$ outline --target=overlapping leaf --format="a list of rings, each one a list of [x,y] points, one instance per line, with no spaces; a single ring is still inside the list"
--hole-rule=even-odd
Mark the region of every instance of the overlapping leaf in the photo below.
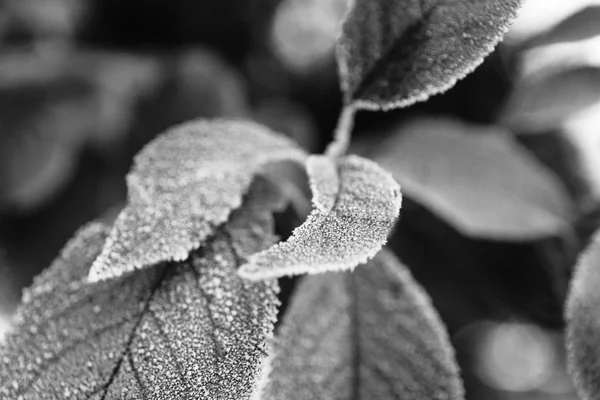
[[[274,350],[270,373],[264,391],[263,400],[340,400],[363,399],[394,400],[457,400],[463,398],[463,389],[450,343],[442,323],[431,305],[429,298],[411,276],[409,272],[391,253],[384,250],[365,266],[361,266],[351,273],[332,273],[306,278],[299,286],[286,315]]]
[[[276,313],[276,281],[253,283],[239,279],[236,272],[242,254],[251,254],[272,243],[272,218],[263,205],[249,199],[244,207],[235,211],[230,219],[201,250],[193,252],[186,262],[160,265],[123,278],[91,284],[86,282],[87,271],[107,238],[107,229],[99,224],[92,224],[80,232],[53,265],[39,277],[24,298],[25,302],[18,312],[16,327],[0,348],[0,398],[28,400],[63,399],[249,399],[256,385],[267,350],[267,341],[271,336]]]
[[[113,277],[166,260],[183,260],[212,234],[216,226],[226,221],[231,211],[240,206],[243,197],[255,175],[266,163],[288,159],[302,161],[306,154],[290,141],[271,132],[265,127],[246,121],[228,121],[224,120],[206,121],[199,120],[175,127],[144,148],[136,158],[132,172],[127,177],[129,200],[127,207],[120,213],[100,255],[94,263],[90,272],[90,280],[95,281]]]
[[[387,0],[356,0],[343,25],[341,38],[338,44],[338,61],[342,86],[348,103],[355,102],[359,107],[373,109],[387,109],[406,106],[448,89],[479,65],[500,39],[516,15],[521,0],[490,0],[482,1],[460,0],[455,1]]]
[[[567,345],[569,368],[574,378],[576,386],[582,399],[586,400],[597,399],[600,395],[600,352],[598,345],[600,341],[600,293],[598,289],[600,282],[600,234],[597,232],[593,241],[578,262],[568,296],[566,309],[567,331]]]
[[[307,169],[313,195],[313,210],[304,223],[296,229],[288,240],[250,257],[247,263],[240,268],[240,274],[249,279],[261,279],[306,273],[319,273],[332,270],[350,269],[374,256],[385,243],[398,215],[401,203],[400,188],[390,175],[373,162],[357,156],[349,156],[341,159],[337,168],[330,159],[323,156],[311,156],[308,160]]]
[[[414,121],[402,127],[400,132],[382,144],[374,159],[390,171],[402,186],[404,193],[426,206],[467,235],[496,239],[528,239],[557,234],[569,224],[572,217],[571,203],[563,186],[545,167],[511,140],[507,133],[482,126],[472,126],[449,119],[428,119]]]

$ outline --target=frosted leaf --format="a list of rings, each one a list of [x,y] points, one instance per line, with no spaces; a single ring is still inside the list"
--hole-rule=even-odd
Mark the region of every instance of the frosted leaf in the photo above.
[[[267,232],[273,227],[267,211],[254,207],[243,207],[233,212],[230,223],[237,229],[230,229],[229,224],[221,227],[202,249],[193,252],[186,262],[165,263],[126,277],[90,284],[85,281],[91,263],[100,251],[109,231],[99,224],[88,226],[69,244],[61,256],[34,284],[24,297],[24,303],[18,311],[14,329],[0,348],[0,398],[25,400],[66,399],[205,399],[226,400],[250,399],[259,379],[276,317],[277,285],[275,281],[253,283],[241,279],[236,275],[240,257],[236,250],[259,251],[271,242],[271,235],[260,236],[255,232]]]
[[[355,0],[354,4],[346,18],[338,44],[337,57],[342,87],[348,103],[353,102],[361,108],[374,109],[389,109],[407,106],[448,89],[478,66],[500,40],[515,16],[522,0],[489,0],[481,1],[465,0],[449,1],[395,0]]]
[[[400,128],[398,133],[380,145],[374,159],[391,172],[401,185],[405,194],[427,207],[465,234],[472,236],[493,239],[526,240],[557,234],[569,226],[572,216],[571,202],[561,182],[546,168],[512,140],[506,132],[483,126],[468,125],[454,120],[441,118],[416,120]]]
[[[332,173],[331,168],[324,156],[311,156],[308,161],[308,170],[313,196],[314,209],[303,224],[295,230],[290,238],[250,257],[247,263],[240,268],[240,274],[247,279],[262,279],[307,273],[320,273],[332,270],[350,269],[374,256],[385,243],[399,213],[401,202],[400,187],[389,174],[372,161],[356,156],[349,156],[341,159],[338,169],[339,177]]]
[[[409,271],[388,251],[384,250],[365,266],[360,266],[354,272],[334,273],[306,277],[298,287],[286,314],[277,339],[269,377],[262,400],[340,400],[363,399],[394,400],[463,400],[463,388],[448,336],[426,293],[413,279]]]
[[[573,376],[575,384],[580,396],[584,400],[597,399],[600,394],[600,350],[598,344],[600,340],[600,293],[598,289],[600,284],[600,231],[598,231],[592,242],[579,259],[571,284],[566,304],[566,338],[569,370]]]
[[[302,161],[306,155],[300,148],[284,137],[277,135],[261,125],[246,121],[210,120],[197,120],[171,129],[145,147],[135,158],[135,164],[127,179],[129,194],[128,204],[118,217],[99,257],[93,263],[89,278],[91,282],[114,277],[164,261],[171,260],[180,261],[186,259],[191,251],[198,248],[213,232],[215,227],[226,221],[231,211],[239,207],[245,194],[255,175],[267,163],[282,160]]]

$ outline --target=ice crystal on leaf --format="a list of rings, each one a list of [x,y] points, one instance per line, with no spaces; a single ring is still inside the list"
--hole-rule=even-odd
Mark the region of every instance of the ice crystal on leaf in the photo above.
[[[216,120],[212,121],[198,120],[172,128],[144,148],[136,157],[134,166],[127,179],[129,197],[128,204],[118,217],[100,255],[92,265],[89,278],[91,282],[119,276],[134,270],[170,260],[180,261],[186,259],[191,251],[198,248],[214,231],[215,227],[226,221],[230,213],[241,205],[242,198],[255,176],[266,163],[284,160],[304,161],[305,153],[286,137],[279,136],[263,126],[247,121]]]
[[[340,400],[363,399],[394,400],[457,400],[463,398],[463,388],[448,336],[426,293],[413,279],[409,271],[388,250],[383,250],[365,266],[360,266],[352,272],[334,273],[306,277],[300,284],[289,307],[275,345],[270,375],[267,379],[262,400]]]
[[[448,89],[478,66],[500,40],[515,16],[522,0],[490,0],[480,1],[466,0],[448,1],[434,0],[430,1],[414,0],[356,0],[343,24],[341,37],[339,41],[337,55],[342,87],[345,93],[347,103],[353,102],[361,108],[376,109],[388,109],[407,106]]]
[[[278,303],[276,281],[250,282],[239,278],[237,274],[241,253],[252,254],[272,243],[273,220],[265,206],[273,203],[252,200],[264,198],[253,190],[243,207],[233,212],[230,221],[218,229],[201,250],[194,251],[186,262],[169,262],[120,278],[89,284],[86,279],[90,266],[106,240],[108,229],[100,224],[92,224],[80,231],[50,268],[37,278],[18,312],[16,325],[0,349],[0,398],[28,400],[63,399],[201,399],[228,400],[249,399],[256,388],[271,337]]]
[[[334,270],[350,269],[374,256],[385,243],[399,213],[401,202],[400,188],[391,175],[373,162],[357,156],[348,156],[340,160],[336,168],[334,161],[322,156],[310,156],[307,162],[307,169],[313,196],[314,209],[303,224],[295,230],[290,238],[250,257],[247,263],[240,268],[240,274],[249,279],[261,279],[308,273],[318,273]]]

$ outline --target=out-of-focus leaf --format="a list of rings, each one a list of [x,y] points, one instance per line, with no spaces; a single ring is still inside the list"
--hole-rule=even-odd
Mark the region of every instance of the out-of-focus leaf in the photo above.
[[[448,89],[478,66],[500,40],[515,16],[521,0],[493,0],[479,1],[461,0],[453,2],[405,0],[392,1],[356,0],[342,27],[342,34],[338,44],[338,60],[341,82],[347,103],[353,102],[361,108],[374,109],[388,109],[407,106]]]
[[[340,22],[348,6],[348,2],[343,0],[284,0],[279,5],[275,13],[271,33],[271,41],[275,55],[287,66],[296,72],[305,73],[319,64],[323,64],[333,52]]]
[[[465,234],[481,238],[520,240],[537,238],[557,234],[567,227],[572,217],[570,200],[562,184],[540,163],[514,142],[506,132],[483,126],[471,126],[454,120],[441,118],[414,121],[400,128],[397,134],[382,143],[374,158],[392,173],[402,187],[404,193],[429,208]]]
[[[100,255],[91,268],[89,280],[94,281],[116,277],[139,268],[147,267],[162,261],[172,260],[181,261],[188,257],[189,253],[200,246],[214,231],[215,227],[226,221],[230,213],[241,205],[243,197],[257,172],[267,163],[283,160],[304,160],[306,154],[291,141],[274,133],[265,127],[248,121],[209,120],[197,120],[171,129],[145,147],[136,157],[134,167],[127,177],[128,193],[128,204],[118,217]]]
[[[247,117],[249,113],[249,108],[244,80],[235,70],[216,54],[205,49],[197,48],[182,54],[176,58],[174,70],[171,79],[174,91],[165,94],[167,107],[163,112],[170,114],[169,118],[173,120],[173,124],[199,117],[213,118],[218,117]],[[169,55],[169,59],[173,57]]]
[[[51,267],[39,276],[24,297],[24,303],[18,311],[14,329],[0,348],[0,397],[8,399],[183,399],[248,399],[254,391],[267,350],[267,341],[272,335],[277,303],[277,285],[274,281],[254,283],[240,279],[236,272],[242,255],[258,251],[272,242],[273,221],[260,194],[252,192],[244,207],[233,212],[230,222],[221,228],[203,249],[193,252],[188,261],[166,264],[123,278],[92,284],[86,282],[89,267],[103,246],[109,230],[99,224],[92,224],[78,233]]]
[[[85,0],[6,0],[2,6],[10,27],[15,33],[26,34],[43,39],[49,36],[69,36],[77,32],[90,7],[91,1]]]
[[[536,37],[529,43],[529,47],[536,46],[540,46],[559,43],[568,43],[588,39],[592,37],[600,35],[600,5],[591,5],[578,11],[554,26],[546,32]]]
[[[600,284],[600,235],[597,231],[592,242],[582,255],[576,267],[566,305],[567,335],[566,339],[570,373],[574,376],[575,384],[582,399],[587,400],[597,399],[600,394],[600,366],[598,362],[600,358],[600,349],[598,345],[600,341],[600,292],[598,288]]]
[[[318,133],[315,120],[309,112],[301,104],[292,102],[285,98],[279,98],[260,103],[254,113],[253,118],[258,122],[270,127],[274,130],[285,134],[293,139],[308,151],[315,152],[319,150],[319,142]]]
[[[365,266],[361,266],[353,272],[333,273],[306,278],[300,284],[285,317],[274,351],[270,374],[263,399],[268,400],[288,399],[335,400],[366,399],[395,400],[413,399],[418,400],[457,400],[463,398],[462,385],[450,342],[442,322],[430,303],[429,297],[413,279],[410,273],[390,252],[384,250]]]
[[[140,100],[155,90],[160,78],[160,70],[156,61],[149,58],[98,52],[69,52],[52,57],[24,51],[14,51],[6,54],[0,61],[0,124],[2,131],[0,138],[0,202],[14,209],[30,210],[40,206],[59,193],[71,177],[76,166],[81,148],[88,144],[107,146],[124,137],[131,125],[135,107]]]
[[[374,256],[385,243],[399,213],[401,202],[400,187],[389,174],[372,161],[356,156],[349,156],[341,159],[338,166],[334,165],[333,161],[323,156],[311,156],[306,163],[313,196],[313,210],[304,223],[296,229],[288,240],[250,257],[247,263],[240,268],[240,274],[249,279],[261,279],[308,273],[319,273],[334,270],[350,269]]]
[[[574,69],[569,69],[559,73],[539,76],[534,75],[524,79],[516,86],[508,101],[499,122],[504,125],[520,133],[532,133],[545,132],[550,129],[555,129],[568,119],[587,108],[600,103],[600,67],[582,67]]]

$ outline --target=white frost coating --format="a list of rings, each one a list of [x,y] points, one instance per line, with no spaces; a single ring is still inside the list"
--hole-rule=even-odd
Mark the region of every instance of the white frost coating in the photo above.
[[[501,39],[514,19],[522,0],[493,0],[479,1],[461,0],[450,3],[437,0],[426,2],[419,0],[356,0],[344,21],[336,52],[340,81],[346,104],[352,104],[358,108],[373,110],[387,110],[407,106],[448,90],[477,67]]]
[[[304,223],[294,231],[289,239],[249,258],[248,263],[240,268],[239,274],[248,279],[255,280],[307,273],[320,273],[333,270],[351,269],[373,257],[387,241],[387,237],[397,218],[401,204],[400,188],[390,174],[371,161],[357,156],[349,156],[340,160],[339,169],[339,189],[333,206],[329,212],[323,212],[319,207],[315,207]],[[318,188],[314,196],[333,193],[334,189]],[[318,185],[335,184],[333,180],[321,180]],[[324,204],[322,200],[316,199],[313,204]]]
[[[391,172],[401,185],[405,193],[444,219],[466,235],[483,238],[510,240],[526,240],[558,234],[569,225],[573,217],[571,201],[564,187],[555,175],[516,143],[507,132],[500,129],[468,124],[448,118],[428,118],[414,120],[396,128],[399,132],[380,144],[374,152],[374,159]]]
[[[271,375],[261,400],[350,399],[405,400],[459,400],[465,397],[453,350],[442,322],[432,306],[429,297],[392,253],[384,249],[372,260],[350,273],[332,273],[305,277],[296,289],[275,343]]]
[[[240,279],[236,272],[240,258],[237,249],[246,253],[259,251],[272,243],[271,236],[259,234],[269,231],[273,223],[268,212],[254,204],[246,204],[231,214],[230,222],[219,228],[202,250],[193,252],[186,262],[157,266],[126,277],[71,288],[68,282],[79,282],[87,276],[88,268],[101,249],[108,231],[95,223],[81,231],[52,266],[36,281],[18,310],[14,328],[0,347],[0,399],[23,400],[89,399],[120,400],[177,400],[182,399],[249,400],[256,389],[272,335],[278,302],[276,281],[250,282]]]
[[[596,231],[592,242],[582,255],[578,261],[567,298],[565,315],[567,324],[566,331],[566,340],[569,370],[573,377],[578,393],[582,399],[587,400],[597,399],[600,392],[600,366],[597,362],[600,358],[600,350],[598,346],[600,339],[600,286],[600,231]]]
[[[339,178],[336,163],[330,157],[313,155],[308,157],[306,164],[307,174],[309,178],[310,188],[313,195],[312,201],[314,207],[323,213],[330,212],[335,203],[339,189]]]
[[[216,227],[226,221],[231,211],[240,206],[244,195],[255,176],[266,163],[284,160],[304,161],[306,154],[290,140],[274,133],[265,127],[248,121],[216,120],[198,120],[172,128],[145,147],[135,158],[135,164],[127,179],[129,194],[128,204],[119,215],[100,255],[95,261],[89,275],[90,282],[117,277],[131,271],[169,260],[182,261],[211,235]]]

